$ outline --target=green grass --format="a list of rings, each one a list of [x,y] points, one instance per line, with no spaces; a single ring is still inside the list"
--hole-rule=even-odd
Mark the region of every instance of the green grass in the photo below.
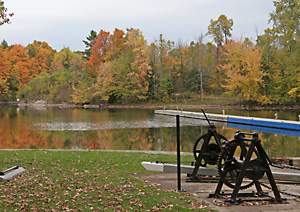
[[[113,211],[117,210],[122,211],[162,211],[166,210],[181,211],[200,210],[192,207],[196,202],[189,194],[163,191],[156,186],[145,184],[142,180],[138,179],[137,175],[149,173],[143,169],[140,163],[143,161],[175,161],[175,155],[156,155],[137,153],[130,153],[91,151],[92,152],[76,151],[33,151],[0,151],[1,170],[17,164],[22,165],[26,170],[22,175],[8,182],[0,182],[0,211],[22,210],[29,211],[39,210],[40,211],[48,211],[52,209],[55,211],[67,210],[98,211]],[[207,211],[210,209],[206,208],[201,211]]]

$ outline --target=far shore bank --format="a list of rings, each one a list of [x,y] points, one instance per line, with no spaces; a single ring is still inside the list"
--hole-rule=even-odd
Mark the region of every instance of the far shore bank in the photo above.
[[[129,104],[85,104],[79,105],[81,104],[59,103],[47,103],[41,102],[25,103],[11,102],[0,102],[0,107],[3,105],[9,105],[21,107],[46,108],[57,108],[66,109],[71,108],[94,109],[154,109],[152,110],[159,109],[166,109],[185,110],[189,110],[212,109],[217,109],[224,110],[222,109],[252,110],[300,110],[300,105],[254,105],[232,104],[199,104],[177,103],[151,103]]]

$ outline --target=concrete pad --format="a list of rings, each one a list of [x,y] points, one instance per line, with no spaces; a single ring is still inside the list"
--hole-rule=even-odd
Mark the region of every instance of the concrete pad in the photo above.
[[[204,202],[208,203],[210,208],[215,209],[221,212],[237,211],[242,212],[252,212],[269,211],[267,212],[279,211],[298,212],[300,207],[300,198],[295,197],[282,194],[282,197],[288,199],[288,204],[273,204],[267,201],[244,201],[241,205],[235,206],[228,206],[224,203],[224,199],[207,198],[209,194],[214,192],[217,185],[216,183],[197,183],[185,182],[186,175],[182,175],[182,188],[187,192],[193,195],[197,199]],[[141,179],[146,183],[150,184],[155,185],[165,190],[172,191],[176,191],[177,185],[177,177],[176,173],[164,173],[162,174],[152,174],[140,176]],[[279,189],[284,192],[295,194],[300,196],[300,185],[288,184],[278,184]],[[222,191],[231,193],[233,191],[224,185]],[[264,191],[268,192],[271,197],[272,191],[263,187]],[[255,191],[255,186],[245,191],[249,192]]]

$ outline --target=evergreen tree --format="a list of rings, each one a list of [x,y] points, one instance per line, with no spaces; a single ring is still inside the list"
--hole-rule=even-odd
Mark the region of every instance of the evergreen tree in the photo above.
[[[86,48],[84,52],[84,58],[87,59],[90,57],[91,53],[91,49],[97,36],[97,32],[93,30],[91,30],[89,35],[86,38],[86,40],[83,40],[84,45],[85,43]]]
[[[0,47],[5,49],[8,48],[9,45],[8,44],[6,40],[3,40],[0,45]]]

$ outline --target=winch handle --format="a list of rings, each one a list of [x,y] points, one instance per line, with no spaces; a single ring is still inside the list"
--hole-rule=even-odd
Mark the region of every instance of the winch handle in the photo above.
[[[205,111],[202,109],[201,110],[205,118],[209,125],[210,126],[212,127],[212,125],[209,120],[207,116],[206,115]]]

